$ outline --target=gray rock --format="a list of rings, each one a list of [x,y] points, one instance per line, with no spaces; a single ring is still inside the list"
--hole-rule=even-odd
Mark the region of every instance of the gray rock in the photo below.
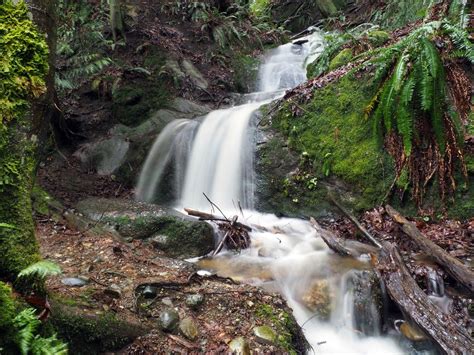
[[[162,312],[161,312],[159,316],[159,324],[162,330],[170,332],[174,330],[177,326],[179,322],[179,313],[174,310],[166,310]]]
[[[148,285],[143,289],[142,293],[144,297],[149,299],[152,298],[156,297],[157,293],[157,287]]]
[[[205,222],[195,220],[172,209],[150,204],[126,200],[112,199],[89,198],[78,203],[76,209],[88,218],[101,223],[106,223],[123,238],[142,239],[150,239],[154,246],[168,256],[185,259],[204,255],[210,252],[214,247],[214,233],[212,227]]]
[[[191,308],[194,309],[198,309],[200,305],[204,302],[204,295],[200,294],[191,294],[193,295],[189,295],[186,299],[186,305]]]
[[[229,350],[234,354],[239,355],[250,355],[250,348],[249,344],[245,338],[241,337],[237,337],[232,340],[228,345],[229,346]]]
[[[191,62],[187,60],[183,60],[182,62],[182,66],[184,71],[190,78],[193,83],[198,87],[203,89],[207,89],[208,85],[207,81],[202,74]]]
[[[273,344],[276,342],[277,336],[274,330],[271,327],[264,325],[263,326],[259,326],[254,328],[253,332],[255,336],[257,341],[263,344]]]
[[[69,278],[63,278],[61,281],[64,285],[74,287],[81,287],[89,283],[88,282],[88,281],[82,278],[71,277]]]
[[[189,317],[185,317],[179,324],[179,328],[182,334],[187,338],[191,340],[195,340],[199,335],[199,332],[198,327],[196,323],[192,318]]]
[[[94,142],[83,144],[73,155],[78,158],[85,167],[95,169],[99,175],[110,175],[121,166],[124,161],[130,145],[128,141],[120,137],[113,137],[109,139],[101,139]]]
[[[172,298],[166,297],[164,298],[163,298],[161,302],[165,305],[171,307],[173,306],[173,303],[171,299]]]

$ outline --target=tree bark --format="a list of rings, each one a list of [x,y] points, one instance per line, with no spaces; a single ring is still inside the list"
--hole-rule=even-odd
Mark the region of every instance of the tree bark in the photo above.
[[[387,213],[398,223],[402,225],[402,230],[416,243],[421,250],[431,257],[434,261],[440,265],[455,279],[471,291],[474,292],[474,273],[458,259],[452,256],[440,247],[425,237],[418,229],[415,224],[409,221],[405,218],[397,211],[388,204],[386,208]]]
[[[467,330],[455,322],[455,321],[450,315],[443,312],[433,303],[417,284],[408,271],[395,245],[388,243],[384,243],[379,258],[375,263],[375,267],[379,276],[384,282],[389,295],[405,314],[409,316],[423,331],[433,339],[446,354],[469,354],[474,348],[474,343]]]

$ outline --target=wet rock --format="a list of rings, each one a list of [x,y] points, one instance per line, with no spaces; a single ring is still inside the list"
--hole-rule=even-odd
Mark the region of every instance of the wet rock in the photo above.
[[[214,249],[214,233],[212,227],[205,222],[195,220],[172,209],[135,201],[114,199],[89,198],[78,203],[76,209],[90,219],[107,224],[123,238],[142,239],[149,239],[153,245],[167,256],[185,259],[205,255]]]
[[[276,342],[277,336],[273,329],[270,327],[265,325],[263,326],[259,326],[254,328],[253,332],[255,336],[257,341],[263,344],[273,344]]]
[[[230,352],[237,355],[250,355],[250,348],[249,344],[245,338],[241,337],[236,337],[238,338],[235,338],[228,344]]]
[[[122,292],[119,286],[115,284],[111,284],[109,287],[104,290],[104,294],[105,294],[113,298],[121,298],[122,294]]]
[[[191,340],[195,340],[198,337],[199,333],[198,327],[196,323],[192,318],[188,317],[185,317],[179,324],[179,328],[183,335],[187,338]]]
[[[68,278],[63,278],[61,281],[64,285],[74,287],[81,287],[89,283],[88,282],[88,281],[82,278],[72,277]]]
[[[156,297],[157,293],[157,287],[148,285],[143,289],[142,293],[145,298],[150,299]]]
[[[186,305],[192,309],[198,309],[200,306],[204,301],[204,295],[200,294],[192,294],[194,295],[189,295],[186,299]]]
[[[159,324],[162,330],[170,332],[174,330],[177,326],[179,322],[179,313],[174,310],[165,310],[160,313],[159,318]]]
[[[410,324],[406,322],[404,322],[404,323],[400,325],[399,329],[401,333],[402,334],[408,339],[415,342],[419,342],[424,341],[428,339],[426,335],[419,329],[415,326],[413,326]]]
[[[319,318],[324,320],[329,319],[331,312],[331,300],[333,296],[330,289],[328,280],[324,279],[314,281],[311,286],[307,291],[302,297],[302,300],[305,305],[316,314],[317,314]]]

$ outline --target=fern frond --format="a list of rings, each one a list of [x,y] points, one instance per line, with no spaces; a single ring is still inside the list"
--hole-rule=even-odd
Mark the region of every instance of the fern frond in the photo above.
[[[31,346],[31,353],[35,355],[67,355],[68,351],[68,346],[57,338],[56,333],[50,337],[46,338],[36,335],[32,341]]]
[[[13,325],[17,330],[16,338],[15,341],[18,345],[20,349],[22,355],[26,355],[29,353],[33,339],[34,339],[34,335],[40,323],[36,316],[34,308],[27,308],[19,313],[13,320]]]
[[[446,21],[442,23],[442,27],[445,32],[450,38],[455,46],[463,55],[465,57],[472,63],[474,63],[474,45],[470,39],[468,34],[465,30],[458,26],[455,26]]]
[[[31,276],[36,276],[42,278],[44,278],[48,276],[57,275],[62,272],[60,267],[56,264],[47,260],[43,260],[33,264],[29,266],[23,270],[18,274],[18,278],[26,277]]]
[[[406,156],[410,156],[412,148],[413,124],[413,111],[412,102],[415,84],[413,71],[403,86],[400,95],[399,102],[399,106],[397,112],[397,125],[398,131],[401,136],[403,141],[403,145]]]

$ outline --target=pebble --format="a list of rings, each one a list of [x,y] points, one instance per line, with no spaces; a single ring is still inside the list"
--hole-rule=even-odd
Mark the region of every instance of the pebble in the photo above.
[[[232,353],[232,354],[241,355],[250,355],[250,348],[249,344],[245,338],[241,337],[236,337],[238,338],[234,338],[229,344],[228,343],[229,349]]]
[[[198,327],[193,319],[189,317],[186,317],[180,322],[179,327],[180,330],[185,337],[191,340],[195,340],[198,337],[199,333]]]
[[[426,340],[427,338],[425,334],[416,328],[412,326],[409,323],[405,322],[401,324],[399,328],[401,333],[407,338],[412,341],[417,342]]]
[[[254,331],[253,331],[257,341],[263,344],[274,344],[276,340],[276,334],[272,328],[268,326],[264,325],[263,326],[259,326],[254,328]]]
[[[171,298],[167,297],[166,297],[162,299],[162,303],[167,306],[172,307],[173,305]]]
[[[156,297],[157,293],[157,287],[149,285],[147,285],[143,290],[142,294],[143,294],[144,297],[148,299]]]
[[[69,278],[63,278],[61,281],[64,285],[74,287],[81,287],[87,284],[88,282],[89,281],[82,278],[75,277],[71,277]]]
[[[193,295],[189,295],[186,299],[186,305],[192,309],[197,309],[204,301],[204,295],[200,294],[191,294]]]
[[[178,324],[179,320],[179,313],[174,310],[166,310],[162,312],[161,312],[159,316],[159,323],[162,330],[167,331],[172,331],[175,329]]]

